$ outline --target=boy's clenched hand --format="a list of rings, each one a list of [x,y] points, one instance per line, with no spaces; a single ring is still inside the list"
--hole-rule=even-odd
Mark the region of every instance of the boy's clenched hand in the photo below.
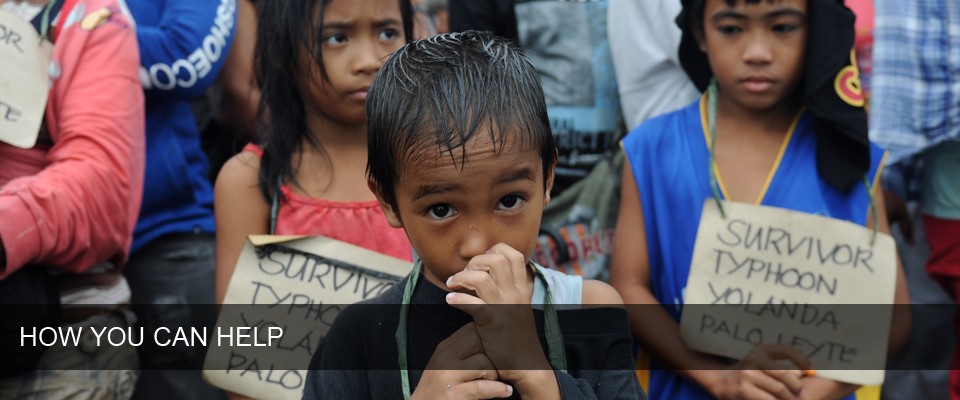
[[[526,395],[556,389],[559,396],[555,375],[542,349],[537,334],[532,310],[529,306],[533,291],[533,272],[528,266],[523,254],[503,243],[491,247],[485,254],[474,257],[462,271],[450,277],[446,283],[450,289],[468,291],[476,295],[454,292],[447,295],[447,303],[471,315],[482,343],[484,352],[498,371],[500,378],[512,382],[520,393]]]
[[[465,325],[439,344],[429,361],[423,375],[411,397],[412,400],[427,399],[481,399],[510,397],[514,391],[512,387],[498,380],[498,373],[483,351],[483,347],[474,322]]]

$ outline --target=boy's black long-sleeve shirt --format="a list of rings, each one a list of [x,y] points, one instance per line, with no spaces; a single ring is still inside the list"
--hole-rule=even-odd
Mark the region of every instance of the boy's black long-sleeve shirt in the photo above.
[[[314,356],[306,385],[303,399],[403,399],[395,335],[399,319],[400,305],[405,284],[401,283],[375,299],[348,307],[339,316],[326,336],[319,352]],[[626,312],[623,308],[559,309],[558,314],[565,345],[568,372],[555,371],[562,399],[646,399],[636,378],[632,353],[633,340],[630,334]],[[421,277],[410,308],[408,324],[408,354],[411,391],[415,389],[437,345],[471,320],[468,315],[445,304],[445,292]],[[535,310],[534,315],[541,344],[546,355],[546,339],[543,333],[543,312]],[[515,391],[513,398],[521,398]]]

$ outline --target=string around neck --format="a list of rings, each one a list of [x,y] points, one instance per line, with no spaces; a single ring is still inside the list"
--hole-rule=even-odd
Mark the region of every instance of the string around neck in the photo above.
[[[710,137],[709,152],[709,169],[711,189],[713,193],[715,202],[720,212],[722,218],[726,218],[723,202],[719,188],[718,181],[714,167],[715,163],[715,145],[717,136],[716,127],[717,92],[718,92],[716,78],[712,79],[708,88],[708,113],[707,117],[708,123],[708,129]],[[878,214],[876,202],[872,186],[865,175],[863,179],[864,186],[869,200],[869,204],[872,223],[872,232],[870,240],[870,245],[874,245],[878,232]]]
[[[422,261],[418,259],[415,264],[407,280],[402,299],[397,330],[395,336],[397,346],[399,371],[401,376],[401,383],[404,400],[409,400],[412,394],[410,385],[408,359],[407,351],[408,333],[407,324],[409,312],[409,305],[412,299],[416,284],[418,281],[422,265]]]
[[[871,234],[870,245],[873,246],[875,242],[878,232],[878,214],[875,197],[873,193],[873,188],[870,184],[866,176],[864,176],[863,181],[865,189],[868,197],[872,223],[872,232]]]
[[[718,93],[716,79],[712,77],[708,90],[708,112],[707,110],[708,129],[710,137],[709,152],[709,159],[708,166],[711,189],[713,193],[715,202],[722,218],[726,220],[726,214],[721,197],[718,181],[714,167],[716,160],[715,160],[716,126],[717,92]]]
[[[277,180],[276,186],[271,196],[271,200],[269,220],[269,234],[274,236],[276,229],[279,212],[280,202],[279,200],[280,192],[282,189],[282,177],[278,177]]]

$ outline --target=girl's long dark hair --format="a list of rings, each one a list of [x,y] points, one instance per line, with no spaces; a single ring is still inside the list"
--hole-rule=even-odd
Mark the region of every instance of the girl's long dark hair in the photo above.
[[[327,79],[320,47],[324,8],[333,0],[268,0],[258,2],[257,41],[254,58],[254,71],[261,93],[258,115],[260,126],[259,144],[263,152],[260,162],[259,179],[260,189],[269,203],[280,181],[289,181],[296,184],[296,169],[293,163],[293,155],[300,151],[304,137],[324,155],[323,146],[314,140],[306,124],[306,109],[300,85],[302,75],[311,73],[309,67],[301,62],[301,51],[307,51],[319,68],[322,79]],[[397,0],[399,4],[405,37],[408,42],[412,39],[413,31],[412,8],[409,0]]]

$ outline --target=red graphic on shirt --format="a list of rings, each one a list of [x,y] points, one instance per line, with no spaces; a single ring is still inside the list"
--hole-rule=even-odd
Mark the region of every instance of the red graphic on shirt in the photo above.
[[[839,97],[848,104],[855,107],[863,107],[865,102],[865,96],[863,92],[860,77],[860,73],[857,64],[855,52],[851,49],[851,63],[840,71],[836,77],[835,82],[835,89]]]

